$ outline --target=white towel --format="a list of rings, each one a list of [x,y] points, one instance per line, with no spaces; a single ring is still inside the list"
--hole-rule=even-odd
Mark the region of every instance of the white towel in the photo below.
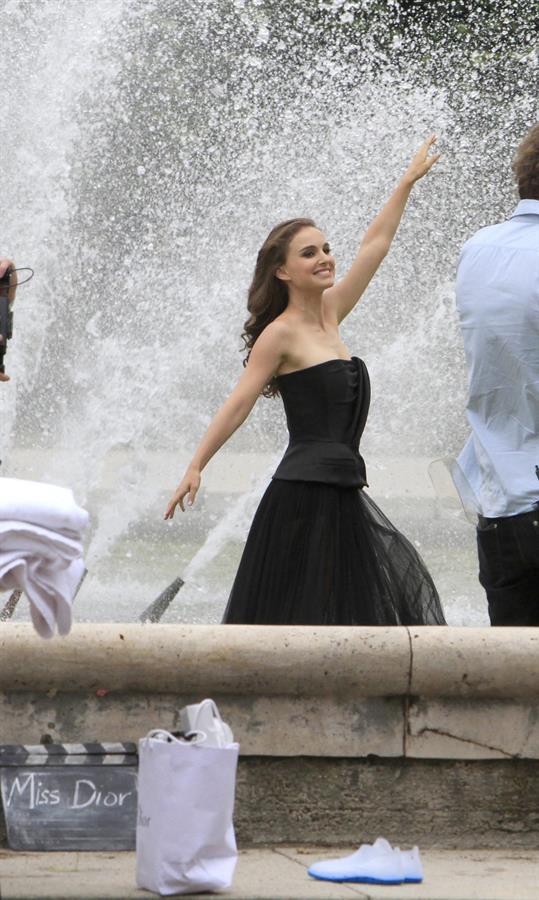
[[[23,590],[30,602],[31,618],[36,631],[45,638],[53,637],[56,629],[61,636],[69,633],[72,622],[72,605],[75,594],[84,572],[82,533],[88,522],[88,513],[76,504],[72,492],[68,489],[42,483],[0,478],[0,590]]]
[[[56,531],[65,532],[72,531],[80,535],[88,524],[88,513],[76,504],[71,489],[49,484],[18,479],[0,478],[0,520],[18,520],[32,523]]]

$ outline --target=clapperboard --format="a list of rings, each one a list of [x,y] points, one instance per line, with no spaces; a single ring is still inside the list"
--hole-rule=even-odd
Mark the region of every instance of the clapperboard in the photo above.
[[[135,848],[136,811],[137,807],[136,778],[138,760],[136,743],[99,743],[20,745],[0,745],[0,777],[2,800],[9,846],[16,850],[129,850]]]

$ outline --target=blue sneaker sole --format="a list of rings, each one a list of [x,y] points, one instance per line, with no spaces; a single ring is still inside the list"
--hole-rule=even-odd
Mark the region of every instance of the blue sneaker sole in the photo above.
[[[402,879],[395,880],[379,879],[366,876],[364,877],[341,877],[321,876],[308,872],[309,875],[317,880],[331,881],[337,883],[362,883],[386,885],[399,885],[403,883]]]

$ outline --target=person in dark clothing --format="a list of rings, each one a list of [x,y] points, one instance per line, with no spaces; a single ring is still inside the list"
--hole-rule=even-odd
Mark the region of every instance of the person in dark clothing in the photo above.
[[[414,184],[432,168],[439,156],[429,152],[437,139],[433,136],[423,143],[390,198],[367,231],[352,266],[341,282],[335,282],[335,261],[326,238],[310,219],[293,219],[274,227],[260,250],[248,299],[249,318],[245,324],[244,341],[248,352],[245,371],[234,391],[213,419],[164,515],[171,519],[178,504],[182,509],[185,496],[192,505],[200,484],[200,474],[207,462],[246,418],[260,394],[271,396],[282,394],[291,442],[255,514],[224,617],[224,623],[360,625],[445,624],[435,585],[413,546],[386,518],[363,490],[367,483],[365,465],[358,449],[369,406],[369,377],[364,363],[348,351],[339,334],[339,325],[354,308],[389,249]]]

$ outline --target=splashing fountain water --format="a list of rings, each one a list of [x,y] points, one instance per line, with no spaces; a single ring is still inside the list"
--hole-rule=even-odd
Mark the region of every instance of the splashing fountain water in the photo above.
[[[32,289],[18,295],[15,340],[7,358],[15,380],[0,396],[3,474],[68,483],[93,514],[88,553],[90,572],[77,601],[79,619],[133,619],[170,580],[181,574],[187,582],[166,620],[216,621],[225,603],[252,512],[287,438],[280,402],[261,399],[248,421],[207,469],[196,508],[169,526],[161,521],[165,502],[208,421],[241,372],[240,340],[247,288],[258,247],[274,222],[295,215],[312,215],[330,237],[342,272],[351,260],[362,232],[389,192],[418,142],[433,129],[439,133],[444,160],[414,195],[394,247],[361,306],[344,325],[343,336],[350,350],[366,359],[373,382],[373,406],[363,445],[373,492],[389,515],[418,543],[438,583],[451,623],[485,622],[481,591],[476,583],[473,530],[439,511],[426,477],[428,459],[458,450],[465,438],[465,376],[451,288],[460,244],[474,229],[504,216],[515,203],[508,162],[521,134],[537,117],[537,60],[526,2],[477,3],[472,12],[448,19],[445,27],[406,16],[406,4],[339,0],[281,5],[273,0],[150,0],[7,1],[3,14],[11,35],[0,63],[4,116],[2,249],[38,271]]]

